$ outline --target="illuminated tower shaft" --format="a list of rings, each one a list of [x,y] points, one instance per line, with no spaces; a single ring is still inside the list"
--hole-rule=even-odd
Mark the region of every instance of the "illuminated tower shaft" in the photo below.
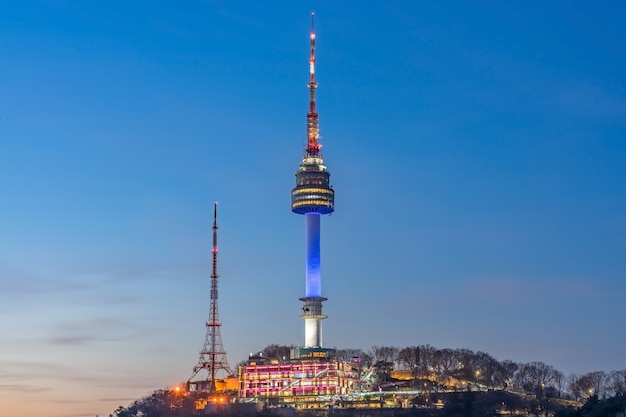
[[[305,348],[316,347],[322,347],[322,331],[321,320],[328,317],[322,313],[322,303],[328,299],[322,297],[321,284],[320,233],[321,214],[331,214],[334,210],[334,191],[330,184],[330,175],[320,154],[318,115],[316,111],[316,98],[315,93],[318,85],[315,81],[315,35],[312,24],[310,39],[311,54],[310,59],[309,104],[309,112],[307,116],[307,142],[306,151],[296,175],[296,186],[292,191],[291,197],[292,203],[292,212],[305,215],[306,225],[306,288],[305,297],[299,299],[304,302],[303,313],[300,317],[305,320]]]
[[[213,392],[218,391],[216,381],[221,378],[230,377],[234,375],[228,363],[222,341],[220,329],[221,325],[218,314],[218,294],[217,281],[219,276],[217,273],[217,232],[218,228],[217,223],[217,203],[214,203],[213,239],[212,254],[212,266],[209,319],[206,323],[207,330],[204,344],[197,364],[194,368],[191,376],[187,382],[188,390]],[[202,372],[206,374],[202,377],[198,375]]]

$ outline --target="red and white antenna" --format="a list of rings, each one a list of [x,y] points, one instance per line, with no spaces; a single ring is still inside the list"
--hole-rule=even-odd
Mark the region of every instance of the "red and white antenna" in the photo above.
[[[316,101],[315,92],[318,85],[315,81],[315,43],[316,37],[314,29],[314,13],[311,13],[311,20],[310,47],[310,57],[309,61],[310,65],[310,82],[308,83],[310,98],[310,105],[309,112],[307,115],[307,145],[306,152],[307,156],[318,156],[321,146],[318,141],[319,137],[319,132],[318,115],[316,112]]]
[[[315,37],[316,37],[314,29],[314,12],[311,15],[311,22],[310,45],[310,83],[315,83],[314,77],[315,73],[315,68],[314,70],[315,62]]]
[[[218,251],[217,232],[218,228],[217,221],[217,201],[214,204],[213,234],[212,255],[212,264],[209,318],[206,323],[206,333],[204,345],[200,353],[198,363],[193,369],[192,374],[187,383],[187,391],[195,391],[214,392],[218,391],[217,380],[227,377],[233,377],[234,374],[228,363],[225,350],[222,343],[221,333],[220,329],[221,325],[218,312],[218,287],[217,283],[219,276],[217,270],[217,259]]]

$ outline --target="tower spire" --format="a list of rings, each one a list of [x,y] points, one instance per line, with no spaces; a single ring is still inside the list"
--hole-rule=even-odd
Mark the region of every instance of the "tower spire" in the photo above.
[[[228,363],[225,351],[222,342],[220,329],[221,325],[218,314],[218,294],[217,281],[219,277],[217,270],[217,256],[218,252],[217,241],[217,201],[214,204],[214,220],[213,224],[212,265],[209,318],[206,324],[207,331],[204,344],[200,354],[198,362],[193,371],[187,383],[188,390],[214,392],[218,391],[217,384],[217,380],[221,378],[230,377],[234,375]],[[206,371],[204,377],[198,376],[202,371]]]
[[[311,13],[311,20],[310,45],[310,57],[309,62],[310,76],[310,80],[308,84],[309,92],[309,112],[307,115],[307,146],[306,150],[307,156],[318,156],[321,146],[318,141],[319,135],[318,115],[316,112],[316,89],[318,85],[315,81],[315,45],[316,37],[314,29],[314,13]]]

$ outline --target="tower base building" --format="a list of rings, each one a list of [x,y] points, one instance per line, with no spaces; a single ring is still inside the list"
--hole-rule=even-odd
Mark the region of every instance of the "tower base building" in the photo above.
[[[241,401],[263,401],[272,403],[276,405],[287,405],[303,407],[318,407],[326,405],[339,397],[347,395],[354,391],[358,381],[358,371],[352,363],[348,363],[338,360],[335,349],[326,349],[305,348],[301,349],[292,349],[292,359],[282,361],[276,358],[264,358],[260,356],[251,357],[246,365],[239,367],[239,387],[238,396]]]

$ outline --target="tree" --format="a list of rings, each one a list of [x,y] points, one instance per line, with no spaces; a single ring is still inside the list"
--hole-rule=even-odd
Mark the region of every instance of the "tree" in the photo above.
[[[435,365],[435,353],[437,349],[430,345],[419,345],[420,353],[420,362],[419,367],[423,370],[428,372],[430,371],[434,371]]]
[[[290,358],[290,350],[297,347],[294,345],[286,345],[270,344],[260,351],[264,357],[271,358],[275,358],[279,359]]]
[[[398,360],[400,364],[404,365],[406,369],[410,370],[414,381],[420,375],[420,348],[417,346],[412,346],[410,347],[406,347],[402,349],[398,352]]]
[[[397,360],[399,350],[397,347],[387,346],[372,346],[371,350],[374,362],[373,366],[376,370],[379,376],[379,380],[386,381],[388,378],[390,371],[394,369],[394,365]]]
[[[434,355],[436,367],[436,372],[440,375],[450,375],[454,373],[459,367],[459,361],[456,354],[456,350],[445,348],[443,349],[437,349]]]
[[[475,372],[477,367],[476,358],[476,354],[471,350],[463,348],[463,349],[456,349],[456,355],[461,368],[465,370],[466,375],[466,379],[470,379]]]
[[[595,395],[599,398],[605,398],[609,390],[606,382],[608,381],[607,375],[602,371],[593,372],[587,373],[581,376],[571,375],[568,382],[568,387],[572,395],[578,400],[587,399]]]
[[[563,379],[562,373],[554,368],[542,362],[533,362],[520,365],[514,377],[515,381],[525,392],[534,394],[538,392],[537,390],[541,388],[542,396],[547,388],[553,388],[552,392],[554,392],[557,382]]]
[[[518,363],[510,360],[506,360],[501,362],[502,368],[502,379],[505,385],[505,387],[509,387],[510,385],[514,385],[514,377],[521,365]]]
[[[337,349],[337,356],[340,361],[347,362],[352,362],[353,358],[357,357],[361,359],[361,364],[363,361],[363,357],[366,353],[362,349],[349,348],[345,349]]]
[[[607,380],[607,394],[615,396],[616,395],[622,395],[626,394],[626,370],[619,371],[613,371],[608,375]]]
[[[190,416],[197,415],[195,408],[195,399],[191,396],[182,396],[170,390],[157,390],[139,400],[135,401],[127,407],[118,407],[114,412],[114,417],[171,417]]]
[[[594,371],[596,372],[591,372],[586,375],[589,379],[592,391],[600,398],[606,398],[607,390],[606,388],[607,376],[604,371]]]
[[[576,375],[570,375],[568,382],[568,387],[570,392],[574,397],[575,399],[579,400],[587,399],[593,396],[605,396],[607,391],[605,384],[606,378],[604,372],[600,371],[595,372],[590,372],[580,376]]]
[[[399,348],[392,346],[372,346],[371,350],[374,362],[390,362],[393,367],[398,358]]]
[[[370,353],[364,352],[363,352],[361,356],[361,364],[362,368],[371,368],[374,362],[373,358]]]
[[[486,385],[491,388],[498,386],[504,386],[500,378],[501,372],[501,366],[500,362],[485,352],[477,352],[478,364],[478,370],[480,370],[479,376],[483,377],[479,380]]]

